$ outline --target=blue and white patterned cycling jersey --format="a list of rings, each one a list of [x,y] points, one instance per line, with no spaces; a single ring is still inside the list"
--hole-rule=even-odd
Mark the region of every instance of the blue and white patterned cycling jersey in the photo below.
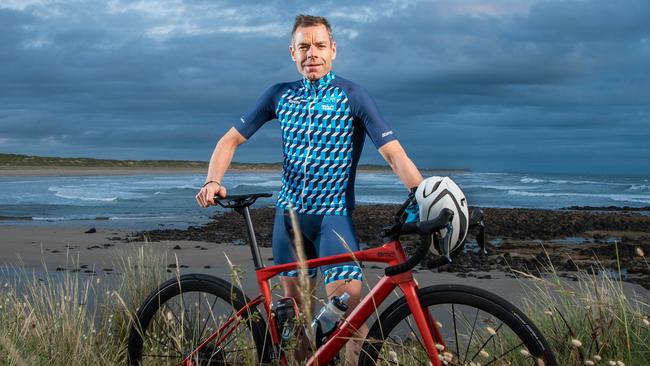
[[[356,169],[367,132],[377,149],[395,138],[393,132],[379,113],[375,104],[363,88],[330,72],[314,83],[304,79],[292,82],[275,84],[265,92],[251,111],[243,116],[235,127],[247,140],[267,121],[276,119],[280,122],[283,146],[283,162],[282,185],[276,206],[287,209],[291,207],[299,213],[327,215],[346,215],[354,206],[354,184]]]

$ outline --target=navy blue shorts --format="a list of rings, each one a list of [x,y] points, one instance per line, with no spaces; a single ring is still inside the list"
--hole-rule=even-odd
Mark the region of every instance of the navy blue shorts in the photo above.
[[[296,213],[302,234],[307,259],[312,259],[346,253],[359,250],[350,215],[323,215],[301,214]],[[297,261],[296,260],[291,219],[288,211],[276,206],[272,243],[273,255],[275,264],[283,264]],[[355,262],[347,262],[321,267],[325,280],[325,284],[339,280],[362,280],[362,271]],[[294,277],[298,275],[297,270],[279,273],[283,276],[290,276]],[[316,277],[316,268],[308,269],[310,278]]]

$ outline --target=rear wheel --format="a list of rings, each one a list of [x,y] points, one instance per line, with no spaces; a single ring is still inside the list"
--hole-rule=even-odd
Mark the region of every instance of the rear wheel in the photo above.
[[[146,299],[137,314],[137,321],[131,328],[128,343],[128,351],[129,365],[180,365],[184,359],[249,301],[241,291],[225,281],[215,277],[199,274],[188,274],[170,280],[164,283]],[[256,364],[267,361],[270,352],[265,322],[261,315],[256,309],[252,309],[234,322],[234,331],[229,334],[221,334],[191,359],[194,365],[233,365]],[[226,338],[218,346],[214,343],[222,336]]]
[[[446,346],[437,345],[445,365],[500,365],[557,366],[557,362],[540,332],[524,314],[506,300],[484,290],[460,285],[439,285],[425,288],[419,290],[419,300],[424,310],[429,311],[436,323]],[[401,298],[384,311],[370,330],[359,360],[359,365],[375,365],[378,360],[383,365],[391,364],[410,365],[429,365],[429,360],[418,330],[405,299]]]

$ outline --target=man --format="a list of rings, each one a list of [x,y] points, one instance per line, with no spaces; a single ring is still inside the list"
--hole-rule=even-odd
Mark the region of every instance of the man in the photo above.
[[[380,153],[408,189],[416,187],[424,179],[407,155],[366,91],[357,85],[334,74],[331,66],[337,51],[329,22],[324,17],[300,15],[295,19],[289,51],[298,71],[303,76],[302,80],[273,85],[259,99],[256,106],[220,139],[212,155],[205,184],[195,197],[202,208],[214,204],[213,195],[226,198],[227,190],[220,182],[230,163],[237,147],[249,138],[266,122],[275,119],[279,121],[282,133],[283,157],[282,186],[278,196],[273,235],[273,253],[275,264],[281,264],[296,261],[292,244],[292,229],[288,211],[292,209],[296,212],[308,258],[327,256],[358,250],[351,218],[354,202],[354,185],[356,168],[367,133]],[[337,296],[346,292],[350,295],[349,306],[351,310],[359,303],[362,287],[362,272],[355,262],[322,268],[328,296]],[[286,296],[293,297],[301,305],[296,271],[282,273],[280,279]],[[349,342],[347,361],[356,365],[359,348],[358,342]],[[316,271],[310,269],[309,276],[314,279]]]

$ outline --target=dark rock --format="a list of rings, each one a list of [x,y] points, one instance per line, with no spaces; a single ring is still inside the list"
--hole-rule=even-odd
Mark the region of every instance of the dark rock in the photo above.
[[[577,271],[579,270],[579,266],[577,265],[573,259],[569,258],[565,263],[565,264],[563,269],[567,271]]]
[[[630,210],[608,211],[597,208],[565,210],[483,208],[484,212],[489,255],[485,256],[469,250],[459,256],[451,263],[446,263],[439,257],[428,255],[422,262],[423,268],[435,269],[440,272],[460,273],[515,270],[540,275],[551,265],[561,271],[574,271],[577,265],[592,271],[596,256],[600,262],[616,261],[616,247],[622,265],[635,274],[628,280],[639,283],[648,282],[648,270],[635,263],[634,249],[638,246],[650,254],[650,216]],[[240,214],[230,211],[217,213],[208,224],[201,226],[191,226],[184,230],[169,228],[136,233],[130,240],[170,241],[191,240],[218,243],[247,244],[244,219]],[[358,241],[368,247],[377,247],[384,242],[378,235],[382,228],[394,222],[394,216],[397,205],[359,205],[354,211],[353,217]],[[270,248],[275,211],[273,207],[252,209],[251,213],[259,245]],[[417,236],[405,236],[400,239],[407,253],[411,254],[421,239]],[[563,243],[564,238],[580,237],[604,241],[587,243]],[[625,232],[614,235],[623,237],[615,247],[609,232]],[[473,232],[469,236],[473,241]]]
[[[84,232],[87,234],[92,233],[96,233],[96,228],[93,227],[88,230]]]
[[[178,250],[182,249],[180,245],[177,245],[172,248],[174,250]]]
[[[57,267],[56,270],[57,271],[65,271],[66,269],[61,267]]]

